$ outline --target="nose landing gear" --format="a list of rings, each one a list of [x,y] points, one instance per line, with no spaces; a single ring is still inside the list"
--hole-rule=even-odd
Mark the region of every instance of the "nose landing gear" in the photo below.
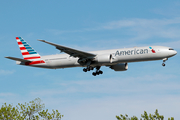
[[[162,63],[162,66],[165,66],[165,63]]]
[[[165,61],[169,60],[167,59],[169,58],[164,58],[163,61],[162,65],[164,68],[165,64]]]

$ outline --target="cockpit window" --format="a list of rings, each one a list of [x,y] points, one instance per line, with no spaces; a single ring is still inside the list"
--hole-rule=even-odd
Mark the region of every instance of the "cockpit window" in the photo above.
[[[169,48],[169,50],[175,50],[173,48]]]

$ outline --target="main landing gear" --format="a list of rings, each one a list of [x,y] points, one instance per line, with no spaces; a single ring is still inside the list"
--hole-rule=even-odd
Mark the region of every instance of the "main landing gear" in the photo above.
[[[83,69],[84,72],[86,72],[94,69],[95,68],[91,66],[87,66],[89,67]]]
[[[100,70],[100,66],[99,66],[97,67],[96,68],[96,72],[93,72],[92,75],[95,76],[101,74],[103,74],[103,71]]]
[[[169,58],[164,58],[163,61],[162,66],[165,66],[165,61],[169,60],[167,59]]]
[[[97,66],[96,68],[96,72],[93,72],[92,75],[95,76],[101,74],[103,74],[103,71],[100,70],[100,66]],[[83,69],[84,72],[86,72],[94,69],[95,68],[91,66],[87,66],[89,67]]]

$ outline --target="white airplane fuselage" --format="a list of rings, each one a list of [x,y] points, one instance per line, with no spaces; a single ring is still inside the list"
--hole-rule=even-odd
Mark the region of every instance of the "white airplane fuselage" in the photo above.
[[[165,66],[164,62],[169,58],[177,54],[177,52],[173,49],[169,47],[159,46],[154,46],[138,47],[119,49],[104,50],[98,51],[93,51],[87,52],[71,48],[57,44],[53,43],[43,40],[38,40],[40,41],[51,45],[55,47],[62,52],[64,52],[67,54],[61,54],[44,56],[40,56],[24,39],[20,37],[16,37],[17,42],[21,52],[24,59],[20,58],[12,57],[5,57],[12,60],[15,60],[17,64],[22,65],[36,67],[54,69],[62,68],[77,67],[87,67],[82,70],[85,72],[92,70],[96,67],[96,72],[91,73],[95,76],[104,73],[100,69],[101,66],[106,66],[114,70],[115,71],[124,71],[128,69],[128,63],[131,62],[151,61],[154,60],[163,60],[163,64],[161,65]]]
[[[98,51],[94,51],[88,52],[98,55],[94,58],[94,62],[90,65],[93,66],[109,66],[120,63],[138,62],[145,61],[160,60],[171,57],[177,54],[178,53],[174,50],[168,50],[172,48],[161,46],[150,46],[153,48],[154,52],[153,54],[152,50],[147,46],[145,47],[138,47],[119,49],[104,50]],[[45,62],[46,63],[38,64],[31,65],[29,66],[46,68],[55,69],[61,68],[78,67],[84,67],[88,65],[83,65],[79,64],[78,59],[80,59],[76,57],[76,58],[71,56],[67,54],[58,54],[54,55],[42,56],[41,57]],[[17,62],[17,64],[23,65],[25,64],[21,62]],[[98,57],[100,60],[102,56],[104,60],[100,61],[98,61]],[[112,55],[112,61],[110,61],[109,56]]]

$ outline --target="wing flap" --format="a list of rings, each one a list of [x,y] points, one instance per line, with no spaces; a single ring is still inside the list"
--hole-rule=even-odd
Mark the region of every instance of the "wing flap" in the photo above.
[[[44,42],[48,44],[52,45],[56,47],[56,49],[58,49],[62,52],[64,52],[70,55],[70,56],[82,58],[91,58],[97,56],[94,54],[82,51],[67,47],[60,45],[45,41],[46,40],[40,40],[38,41]]]
[[[29,62],[31,61],[19,58],[12,57],[6,56],[8,57],[4,57],[6,58],[17,61],[25,62]]]

